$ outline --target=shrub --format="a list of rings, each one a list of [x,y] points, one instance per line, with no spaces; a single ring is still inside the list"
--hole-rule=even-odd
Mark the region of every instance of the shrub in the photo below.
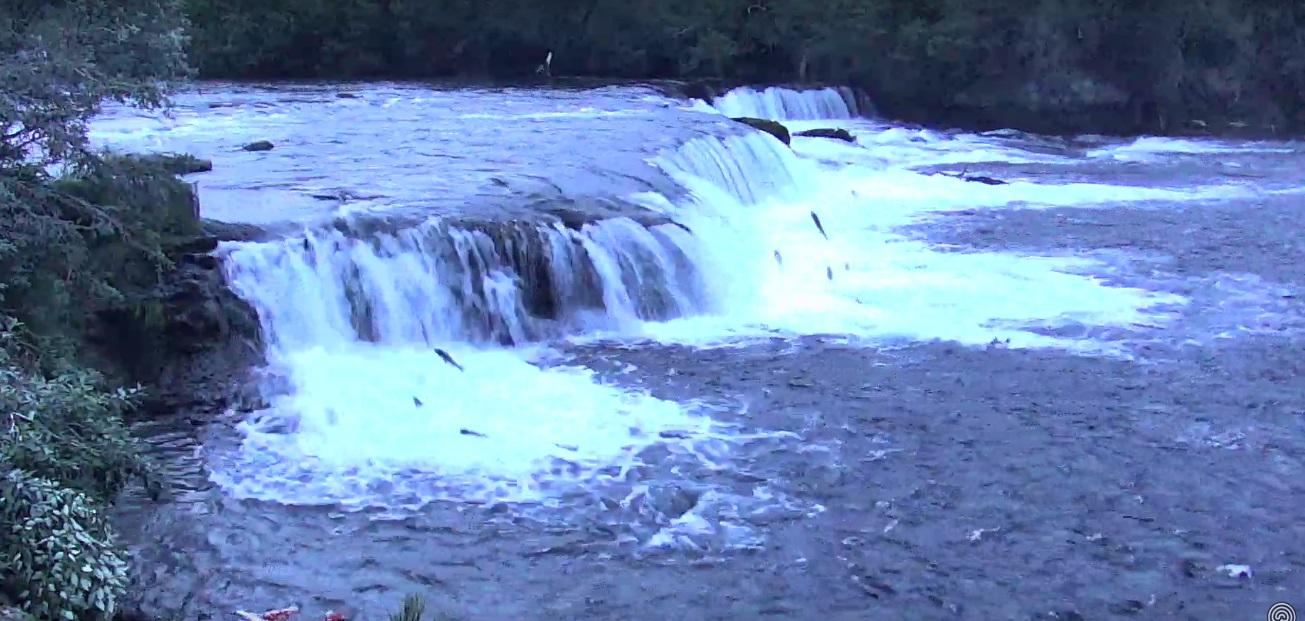
[[[127,561],[118,548],[112,531],[99,511],[99,504],[85,493],[64,487],[51,480],[32,476],[21,470],[9,470],[0,481],[0,558],[4,559],[5,582],[16,586],[13,596],[22,608],[39,619],[108,619],[113,617],[127,582]]]
[[[107,392],[97,389],[97,377],[93,372],[69,370],[48,379],[18,364],[10,352],[18,347],[14,322],[6,318],[0,337],[0,469],[0,592],[40,619],[111,618],[126,584],[126,558],[100,511],[132,477],[148,478],[149,468],[120,416],[133,402],[137,393],[127,390]]]

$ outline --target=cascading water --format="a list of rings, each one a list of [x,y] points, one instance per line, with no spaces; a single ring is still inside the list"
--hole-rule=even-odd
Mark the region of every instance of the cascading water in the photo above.
[[[896,232],[903,225],[952,205],[1063,204],[1157,198],[1133,187],[1017,183],[994,188],[897,168],[869,168],[837,150],[822,158],[825,142],[795,143],[796,152],[766,134],[740,128],[725,134],[699,135],[651,162],[684,190],[682,196],[638,193],[628,198],[675,221],[650,227],[623,217],[594,221],[578,231],[551,224],[506,223],[458,226],[438,220],[388,233],[339,226],[273,242],[226,244],[225,263],[233,288],[259,311],[269,349],[268,409],[247,419],[240,453],[215,475],[234,495],[290,502],[414,506],[438,497],[536,499],[577,483],[614,476],[653,444],[680,444],[691,452],[702,438],[721,438],[712,422],[681,405],[599,383],[587,369],[532,365],[540,343],[570,335],[633,336],[704,345],[761,335],[832,334],[880,339],[950,339],[975,345],[1008,338],[1014,346],[1096,347],[1040,329],[1064,323],[1123,325],[1153,320],[1153,310],[1182,299],[1104,284],[1082,273],[1102,266],[1079,258],[943,252]],[[722,112],[776,117],[852,117],[856,111],[838,91],[739,91],[716,101]]]
[[[852,119],[861,114],[854,94],[848,89],[828,88],[798,91],[780,87],[770,87],[760,91],[745,87],[733,90],[717,98],[712,105],[723,114],[732,117],[748,117],[778,120],[819,120]]]
[[[659,433],[674,430],[682,437],[706,431],[708,422],[666,401],[596,383],[587,370],[534,367],[523,352],[499,348],[586,330],[613,329],[646,320],[663,319],[697,311],[703,295],[694,266],[685,254],[686,233],[676,225],[644,226],[622,217],[591,224],[577,232],[554,225],[506,225],[483,230],[434,222],[398,232],[365,236],[340,230],[310,231],[300,238],[224,246],[231,287],[257,309],[268,343],[270,407],[243,423],[246,439],[236,465],[214,475],[238,495],[289,502],[365,504],[412,506],[440,497],[530,498],[548,490],[551,481],[594,477],[601,468],[631,464],[640,449],[661,440]]]

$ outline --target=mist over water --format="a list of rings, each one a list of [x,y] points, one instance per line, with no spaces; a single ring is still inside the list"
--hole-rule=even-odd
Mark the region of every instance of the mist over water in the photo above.
[[[1013,133],[968,134],[903,127],[860,116],[854,96],[838,90],[738,89],[708,105],[669,100],[644,89],[604,89],[598,93],[424,91],[382,86],[341,101],[313,88],[268,94],[224,90],[189,96],[188,107],[171,120],[110,118],[96,132],[109,145],[195,150],[218,161],[214,178],[201,178],[201,195],[214,200],[209,216],[277,224],[274,240],[223,243],[220,254],[233,289],[257,309],[267,341],[266,408],[245,418],[238,450],[217,456],[213,477],[233,496],[284,503],[416,509],[435,499],[541,501],[586,487],[621,481],[632,468],[650,466],[663,478],[690,464],[719,466],[752,440],[715,420],[703,403],[675,403],[600,379],[591,370],[560,363],[556,348],[570,340],[629,345],[648,341],[709,347],[760,338],[823,335],[873,344],[942,339],[974,346],[1053,347],[1091,355],[1128,355],[1127,343],[1090,328],[1162,327],[1187,300],[1178,294],[1114,285],[1105,278],[1122,266],[1083,256],[948,251],[904,232],[902,228],[956,210],[1195,203],[1248,192],[1237,184],[1119,185],[1075,181],[1074,167],[1145,153],[1194,152],[1203,144],[1155,139],[1090,147]],[[726,116],[755,116],[787,121],[795,129],[838,125],[853,132],[855,143],[795,136],[792,147],[727,120]],[[1051,179],[1014,175],[1006,185],[984,185],[955,177],[965,166],[1054,166],[1069,172]],[[241,153],[231,141],[265,135],[280,131],[286,145],[264,156]],[[586,216],[569,224],[541,215],[560,204]],[[286,209],[238,199],[266,191],[285,197]],[[655,446],[670,452],[650,465],[642,457]],[[536,149],[542,131],[552,146]]]

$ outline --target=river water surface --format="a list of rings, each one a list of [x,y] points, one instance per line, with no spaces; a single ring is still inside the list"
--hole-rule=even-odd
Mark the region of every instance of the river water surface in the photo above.
[[[203,85],[182,95],[168,118],[112,108],[93,127],[94,140],[113,148],[188,152],[214,160],[215,171],[196,175],[205,217],[261,226],[259,241],[225,242],[217,251],[234,290],[260,313],[268,364],[255,375],[264,403],[191,430],[148,429],[174,481],[172,498],[156,505],[137,499],[119,520],[140,568],[135,605],[161,618],[207,618],[296,604],[310,617],[347,606],[360,618],[381,618],[408,593],[422,593],[440,614],[465,619],[949,618],[1258,617],[1272,602],[1302,596],[1302,415],[1302,241],[1305,147],[1300,143],[979,134],[908,127],[877,119],[847,92],[737,89],[710,105],[639,86],[576,89],[448,88],[408,85]],[[794,136],[791,148],[727,117],[777,118],[793,129],[846,127],[856,142]],[[276,143],[268,153],[241,150],[255,139]],[[959,178],[959,174],[1001,178],[1000,186]]]

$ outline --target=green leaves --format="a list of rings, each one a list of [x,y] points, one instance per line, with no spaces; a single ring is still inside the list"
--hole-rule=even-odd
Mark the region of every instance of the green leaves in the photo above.
[[[84,160],[89,154],[85,125],[106,99],[153,107],[164,104],[167,82],[189,75],[184,55],[186,21],[177,0],[134,0],[114,2],[95,0],[11,0],[0,4],[0,100],[0,171],[34,163],[45,164]]]
[[[22,608],[39,619],[111,619],[127,583],[127,561],[117,546],[114,534],[99,512],[100,505],[84,494],[19,469],[8,469],[0,478],[0,548],[0,558],[10,561],[0,566],[0,584],[15,584],[19,587],[14,596]]]

